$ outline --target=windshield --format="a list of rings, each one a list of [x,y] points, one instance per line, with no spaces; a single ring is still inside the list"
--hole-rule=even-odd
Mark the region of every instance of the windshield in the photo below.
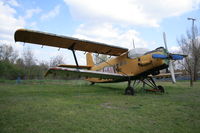
[[[146,49],[147,48],[134,48],[136,49],[131,49],[128,53],[128,58],[132,58],[131,59],[139,57],[143,55],[150,50]]]

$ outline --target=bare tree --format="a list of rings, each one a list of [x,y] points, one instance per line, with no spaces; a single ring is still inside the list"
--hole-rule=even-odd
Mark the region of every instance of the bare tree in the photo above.
[[[29,48],[24,49],[23,52],[23,58],[25,66],[28,67],[32,66],[36,64],[36,59],[35,59],[33,51],[28,47]]]
[[[14,47],[4,44],[0,46],[0,60],[12,62],[10,63],[14,63],[18,57],[18,55],[17,51],[12,48]]]
[[[18,58],[16,61],[16,65],[20,67],[24,67],[25,66],[24,62],[22,58]]]
[[[97,65],[102,63],[103,62],[107,61],[108,60],[108,56],[106,55],[101,54],[99,55],[100,54],[95,54],[95,64]]]
[[[46,61],[42,61],[40,62],[39,63],[40,68],[41,66],[41,70],[46,70],[44,71],[48,70],[49,66],[49,63]]]
[[[196,81],[198,77],[198,72],[200,69],[199,67],[200,63],[200,57],[199,59],[200,51],[200,45],[199,32],[197,27],[196,27],[192,30],[188,30],[186,36],[182,36],[180,40],[178,40],[178,43],[181,49],[181,51],[184,55],[185,54],[189,56],[183,60],[182,64],[187,72],[189,73],[190,77],[190,82],[191,86],[193,85],[193,81]]]
[[[35,59],[33,51],[28,47],[29,48],[26,48],[24,49],[22,54],[23,56],[24,70],[26,74],[25,75],[25,79],[32,79],[36,76],[35,73],[36,75],[35,69],[36,63],[36,59]]]
[[[50,67],[54,67],[59,65],[60,64],[64,64],[64,60],[62,56],[61,55],[57,55],[57,56],[51,58],[50,61]]]

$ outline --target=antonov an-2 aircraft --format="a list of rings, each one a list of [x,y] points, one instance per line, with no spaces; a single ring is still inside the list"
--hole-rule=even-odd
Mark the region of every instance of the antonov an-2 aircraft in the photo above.
[[[74,38],[65,36],[60,36],[53,34],[42,32],[24,29],[18,29],[15,33],[14,37],[16,42],[23,42],[49,46],[68,49],[72,51],[76,65],[60,65],[56,67],[51,68],[47,71],[46,75],[51,74],[60,73],[68,75],[71,75],[79,77],[86,77],[84,78],[92,83],[92,84],[97,83],[102,83],[117,82],[128,81],[128,86],[125,90],[125,94],[134,95],[135,91],[133,90],[138,82],[142,81],[143,85],[147,85],[151,87],[149,90],[153,91],[164,92],[164,89],[161,85],[157,86],[152,77],[153,75],[158,75],[160,70],[168,68],[171,64],[171,60],[181,60],[186,56],[179,54],[172,54],[168,52],[167,48],[159,47],[152,51],[145,51],[144,49],[138,48],[130,50],[121,47],[113,46],[102,43]],[[92,53],[103,54],[113,56],[116,58],[112,58],[96,66],[93,61]],[[76,50],[88,52],[86,55],[87,66],[79,65],[75,52]],[[132,88],[131,86],[131,81],[134,81]],[[171,70],[173,76],[175,75]]]

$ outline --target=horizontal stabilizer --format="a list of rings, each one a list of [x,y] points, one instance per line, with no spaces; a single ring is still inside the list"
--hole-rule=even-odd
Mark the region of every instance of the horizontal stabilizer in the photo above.
[[[152,76],[152,77],[159,78],[170,78],[171,77],[171,73],[160,73],[160,74]],[[182,72],[175,72],[175,74],[174,72],[175,76],[182,75]]]

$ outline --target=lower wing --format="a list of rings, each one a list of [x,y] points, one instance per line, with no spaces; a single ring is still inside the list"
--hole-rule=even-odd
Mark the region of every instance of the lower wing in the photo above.
[[[54,74],[57,75],[57,74],[65,76],[73,76],[73,78],[78,78],[82,77],[89,78],[93,78],[108,79],[119,80],[123,80],[128,79],[128,76],[126,75],[113,73],[103,72],[97,71],[87,70],[77,69],[71,68],[57,67],[53,67],[55,68],[50,68],[45,75],[46,76],[50,74]]]
[[[62,67],[71,68],[84,69],[89,69],[93,66],[86,66],[82,65],[76,66],[78,65],[71,65],[61,64],[59,65],[58,66],[58,67]]]

